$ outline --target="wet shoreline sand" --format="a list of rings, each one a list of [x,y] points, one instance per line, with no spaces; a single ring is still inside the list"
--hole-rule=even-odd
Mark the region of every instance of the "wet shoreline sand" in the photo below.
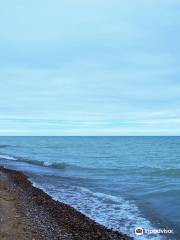
[[[5,240],[26,239],[37,240],[35,239],[60,240],[128,240],[133,239],[126,235],[107,228],[97,223],[68,205],[57,201],[41,190],[33,186],[26,176],[21,172],[0,167],[0,239]]]

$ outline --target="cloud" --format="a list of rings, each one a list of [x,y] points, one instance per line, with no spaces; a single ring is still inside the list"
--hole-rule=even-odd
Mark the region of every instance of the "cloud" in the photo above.
[[[12,134],[45,135],[100,135],[179,134],[179,112],[180,96],[179,45],[180,35],[178,31],[180,23],[179,11],[180,7],[179,1],[146,1],[140,0],[132,1],[89,1],[69,1],[34,1],[27,2],[20,0],[1,2],[2,13],[0,17],[0,50],[1,54],[0,65],[0,120],[4,130],[0,132],[9,134],[12,129]]]

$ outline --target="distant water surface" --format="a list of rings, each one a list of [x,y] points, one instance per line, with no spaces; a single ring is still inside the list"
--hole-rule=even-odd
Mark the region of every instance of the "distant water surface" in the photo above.
[[[85,214],[108,227],[125,232],[138,239],[165,239],[162,236],[145,235],[140,238],[134,235],[134,228],[140,226],[147,229],[162,228],[174,229],[175,235],[166,235],[166,239],[180,240],[180,137],[0,137],[0,164],[7,167],[24,171],[35,185],[43,189],[55,198],[71,205]]]

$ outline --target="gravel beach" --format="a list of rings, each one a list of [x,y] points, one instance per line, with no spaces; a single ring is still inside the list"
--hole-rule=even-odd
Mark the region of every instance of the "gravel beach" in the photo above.
[[[20,240],[29,239],[34,240],[39,239],[58,240],[62,239],[63,240],[130,240],[131,238],[124,234],[108,229],[92,220],[68,205],[54,200],[48,194],[37,188],[33,187],[31,183],[23,173],[16,171],[0,167],[0,239],[5,240]]]

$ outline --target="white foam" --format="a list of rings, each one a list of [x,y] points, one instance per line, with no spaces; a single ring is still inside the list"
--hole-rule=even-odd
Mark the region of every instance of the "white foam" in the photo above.
[[[152,229],[154,228],[149,220],[146,219],[140,212],[138,208],[134,202],[123,199],[123,198],[97,192],[93,192],[86,188],[82,187],[64,186],[57,190],[54,185],[48,183],[44,184],[33,184],[37,187],[39,187],[50,195],[54,197],[54,199],[63,202],[72,206],[86,215],[92,219],[105,226],[109,228],[123,232],[139,240],[139,236],[134,235],[134,229],[140,226],[146,229]],[[150,235],[141,236],[141,240],[161,240],[165,238],[159,235],[154,236]]]
[[[7,155],[0,155],[0,158],[8,160],[17,160],[17,159],[11,156]]]
[[[51,166],[53,164],[49,162],[44,162],[43,165],[49,167],[47,166]]]

